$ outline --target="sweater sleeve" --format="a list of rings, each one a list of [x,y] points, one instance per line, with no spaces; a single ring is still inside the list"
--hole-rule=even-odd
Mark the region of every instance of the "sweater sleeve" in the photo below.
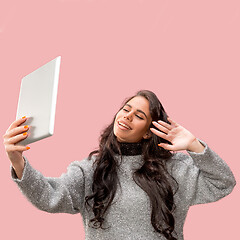
[[[199,153],[188,151],[189,155],[181,153],[178,154],[178,158],[182,164],[177,164],[177,169],[174,170],[178,173],[177,180],[179,183],[182,192],[180,195],[185,198],[189,205],[193,205],[207,203],[216,201],[222,198],[231,193],[236,183],[234,176],[227,164],[212,150],[211,150],[206,143],[198,139],[202,144],[205,147],[203,152]]]
[[[85,192],[85,169],[80,165],[84,166],[89,165],[88,160],[86,159],[79,161],[72,162],[67,168],[67,172],[62,174],[60,177],[56,178],[45,177],[38,171],[31,166],[28,161],[26,157],[24,157],[25,165],[22,178],[18,179],[14,170],[11,165],[11,175],[13,180],[18,186],[20,190],[32,204],[41,210],[52,213],[68,213],[72,214],[81,213],[83,209],[84,204]]]

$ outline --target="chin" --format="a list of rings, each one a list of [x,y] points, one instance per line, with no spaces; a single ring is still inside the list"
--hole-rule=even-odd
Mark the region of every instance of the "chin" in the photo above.
[[[118,142],[131,142],[123,136],[119,135],[118,133],[114,131],[114,135],[116,138]]]
[[[117,134],[114,133],[115,136],[118,142],[127,142],[127,140],[126,140]]]

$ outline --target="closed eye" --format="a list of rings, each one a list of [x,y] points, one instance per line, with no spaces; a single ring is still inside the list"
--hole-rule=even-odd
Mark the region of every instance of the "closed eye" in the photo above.
[[[142,120],[145,119],[136,114],[136,118],[137,117]],[[128,112],[130,111],[125,108],[123,108],[123,111]]]
[[[136,115],[138,118],[143,120],[143,118],[138,115]]]

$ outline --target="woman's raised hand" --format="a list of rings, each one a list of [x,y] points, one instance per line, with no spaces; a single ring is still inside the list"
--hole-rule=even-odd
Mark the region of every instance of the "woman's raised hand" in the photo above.
[[[170,142],[172,143],[170,144],[164,143],[160,143],[159,146],[164,148],[164,149],[173,151],[186,150],[197,152],[201,152],[204,150],[204,146],[199,142],[193,134],[183,127],[169,118],[168,117],[168,121],[172,124],[169,124],[165,122],[160,120],[157,122],[154,121],[153,124],[157,129],[153,128],[150,128],[151,131],[158,136]]]
[[[25,125],[26,126],[19,126],[23,123],[28,119],[24,117],[14,121],[9,127],[6,132],[3,136],[4,141],[3,142],[5,147],[6,153],[12,164],[15,170],[18,177],[21,178],[21,174],[24,167],[24,161],[22,155],[23,151],[30,149],[29,147],[17,145],[16,144],[20,141],[26,138],[27,138],[28,134],[27,131],[29,130],[29,126]]]

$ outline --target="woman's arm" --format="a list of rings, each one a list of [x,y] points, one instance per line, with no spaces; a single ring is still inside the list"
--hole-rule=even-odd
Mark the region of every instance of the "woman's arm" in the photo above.
[[[25,165],[21,179],[18,178],[13,168],[11,168],[12,179],[16,182],[21,191],[34,206],[41,210],[53,213],[57,213],[61,212],[74,214],[82,211],[84,207],[85,189],[85,170],[86,172],[88,167],[90,170],[90,161],[86,159],[81,161],[76,161],[70,164],[68,168],[66,173],[62,174],[60,178],[53,178],[45,177],[38,171],[31,166],[25,156]]]
[[[29,126],[20,126],[28,119],[24,117],[14,121],[9,127],[3,137],[6,153],[11,163],[11,171],[13,180],[17,183],[20,189],[27,198],[37,207],[42,210],[49,212],[61,212],[76,213],[82,210],[85,196],[85,179],[91,168],[91,162],[84,160],[80,162],[74,162],[68,167],[68,171],[59,178],[46,178],[37,170],[33,169],[25,157],[23,157],[22,153],[30,148],[16,144],[23,139],[27,138],[28,134]]]
[[[182,153],[176,153],[172,162],[176,161],[173,168],[173,174],[179,184],[179,189],[182,199],[186,199],[189,205],[193,205],[212,202],[216,201],[226,196],[231,193],[236,183],[235,179],[232,172],[226,163],[212,150],[208,146],[208,145],[201,140],[198,141],[204,146],[204,150],[199,153],[188,151],[189,155]]]
[[[169,118],[168,119],[171,124],[162,121],[152,122],[157,129],[151,128],[151,131],[155,134],[169,141],[172,144],[160,143],[159,146],[169,150],[175,151],[184,150],[188,151],[189,155],[178,153],[175,154],[175,167],[174,174],[181,186],[182,197],[188,200],[191,205],[216,201],[230,193],[234,187],[236,183],[235,179],[230,169],[224,161],[202,141],[197,139],[193,134],[183,127]]]

